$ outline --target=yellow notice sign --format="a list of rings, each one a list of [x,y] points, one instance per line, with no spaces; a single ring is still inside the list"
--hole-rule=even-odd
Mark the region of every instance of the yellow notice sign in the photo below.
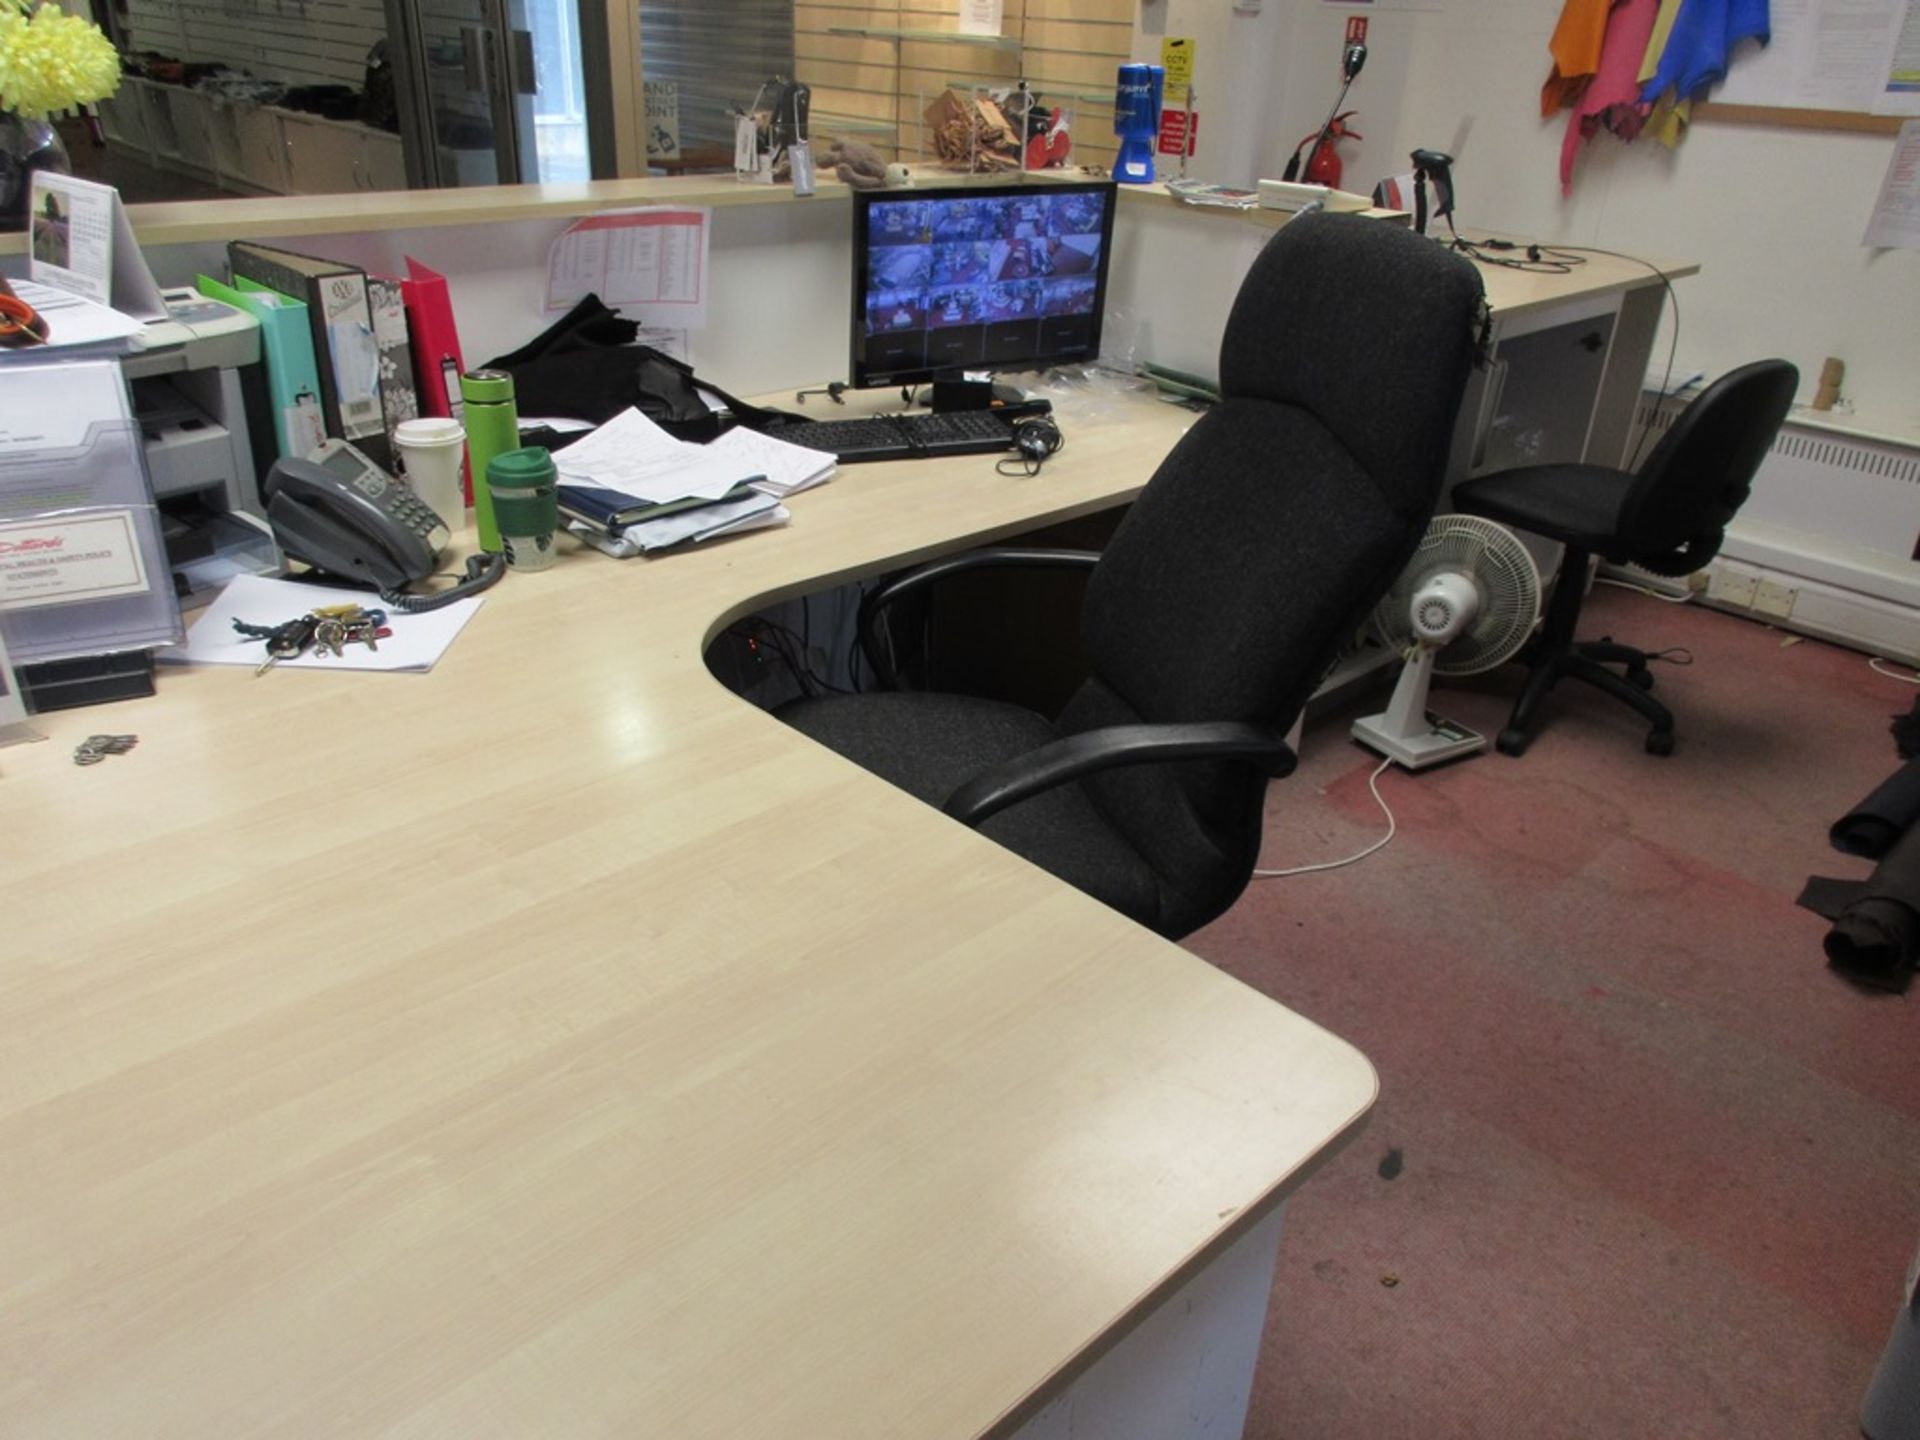
[[[1187,91],[1193,80],[1194,40],[1190,37],[1169,37],[1161,39],[1161,63],[1165,73],[1165,97],[1170,102],[1177,97],[1184,103]]]

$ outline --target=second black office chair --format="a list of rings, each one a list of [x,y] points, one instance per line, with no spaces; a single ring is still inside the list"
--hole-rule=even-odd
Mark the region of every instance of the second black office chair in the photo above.
[[[1177,938],[1222,912],[1247,884],[1260,846],[1266,780],[1293,768],[1284,733],[1331,663],[1410,556],[1435,505],[1473,349],[1482,285],[1472,265],[1433,242],[1379,222],[1348,216],[1310,216],[1286,225],[1255,261],[1234,303],[1220,350],[1221,402],[1198,420],[1160,466],[1102,554],[992,550],[951,558],[889,582],[864,607],[863,621],[932,578],[982,566],[1065,564],[1091,571],[1079,624],[1090,675],[1056,718],[973,696],[889,691],[795,703],[779,713],[795,727],[1160,933]]]
[[[1559,541],[1567,547],[1544,627],[1530,654],[1528,678],[1496,745],[1507,755],[1521,755],[1537,733],[1545,696],[1563,676],[1584,681],[1625,702],[1649,721],[1646,750],[1659,756],[1672,753],[1673,714],[1650,695],[1653,679],[1645,652],[1607,640],[1580,643],[1574,639],[1591,560],[1596,555],[1615,563],[1632,563],[1659,575],[1684,576],[1701,569],[1719,550],[1726,526],[1750,493],[1752,480],[1790,407],[1799,380],[1796,368],[1781,359],[1746,364],[1719,379],[1680,414],[1637,473],[1584,464],[1547,464],[1504,470],[1454,487],[1451,501],[1457,509]]]

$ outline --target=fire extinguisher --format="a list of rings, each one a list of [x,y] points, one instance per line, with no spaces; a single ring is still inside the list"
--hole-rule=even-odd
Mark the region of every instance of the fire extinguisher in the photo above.
[[[1346,123],[1356,111],[1346,111],[1332,118],[1323,129],[1306,136],[1297,147],[1285,170],[1285,178],[1338,189],[1342,176],[1342,163],[1335,148],[1338,141],[1343,138],[1364,139],[1360,133],[1351,129]],[[1302,153],[1307,151],[1311,148],[1302,168]]]

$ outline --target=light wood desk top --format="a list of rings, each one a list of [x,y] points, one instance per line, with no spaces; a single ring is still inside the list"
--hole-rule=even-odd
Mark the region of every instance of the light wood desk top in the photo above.
[[[1475,264],[1485,286],[1489,309],[1498,319],[1511,320],[1535,311],[1615,293],[1660,288],[1664,283],[1699,273],[1700,264],[1653,257],[1639,259],[1597,252],[1584,252],[1584,262],[1565,274],[1524,270],[1484,263]],[[1542,242],[1548,250],[1554,248],[1551,242]]]
[[[21,1437],[409,1436],[936,1437],[983,1433],[1050,1388],[1156,1289],[1182,1277],[1278,1200],[1372,1104],[1375,1075],[1353,1048],[788,730],[725,691],[702,666],[703,641],[758,603],[1127,499],[1192,417],[1143,401],[1122,425],[1073,425],[1070,446],[1038,479],[1002,479],[987,460],[857,467],[793,501],[793,525],[649,562],[569,550],[550,574],[508,577],[431,676],[166,669],[156,699],[39,717],[51,741],[0,752],[0,1430]],[[133,754],[77,769],[72,745],[102,729],[141,735]]]

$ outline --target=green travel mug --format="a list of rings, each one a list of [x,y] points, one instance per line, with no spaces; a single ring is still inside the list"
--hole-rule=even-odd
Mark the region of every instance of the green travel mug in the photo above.
[[[486,468],[486,484],[508,566],[515,571],[545,570],[553,565],[555,557],[555,532],[558,526],[557,471],[549,451],[538,446],[514,449],[492,457]]]
[[[473,494],[477,540],[482,551],[501,552],[502,543],[489,486],[484,480],[493,457],[519,447],[517,411],[512,377],[503,371],[480,369],[463,374],[459,383],[463,398],[470,472],[474,479]]]

